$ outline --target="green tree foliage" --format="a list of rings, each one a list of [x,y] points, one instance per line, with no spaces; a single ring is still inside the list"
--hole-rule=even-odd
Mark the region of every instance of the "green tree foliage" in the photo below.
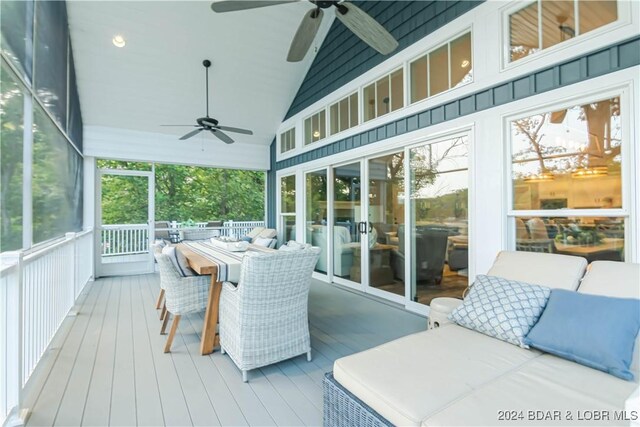
[[[23,92],[22,88],[3,65],[0,69],[0,165],[0,218],[1,222],[0,251],[16,250],[22,248],[22,187],[23,165],[22,159],[23,151],[23,115],[24,111]]]
[[[33,140],[33,166],[32,189],[33,223],[33,242],[37,243],[63,236],[66,232],[79,231],[82,227],[82,161],[80,156],[71,146],[39,106],[35,104],[34,109]]]
[[[264,218],[264,200],[265,178],[264,172],[221,169],[177,165],[155,164],[155,219],[182,222],[190,220],[201,222],[220,220],[260,220]],[[146,204],[142,205],[140,200],[146,200],[146,179],[123,182],[111,176],[104,176],[102,183],[103,191],[103,224],[112,224],[138,222],[138,214],[133,212],[142,212],[146,216]],[[150,165],[131,162],[100,160],[98,164],[99,168],[150,170]]]
[[[30,96],[4,64],[0,72],[0,195],[0,215],[1,221],[0,252],[22,249],[23,195],[23,152],[25,136],[33,138],[31,187],[32,193],[32,229],[33,243],[38,243],[54,238],[63,236],[67,232],[80,230],[82,226],[82,158],[72,147],[38,104],[33,105],[33,123],[31,129],[24,129],[25,95]]]

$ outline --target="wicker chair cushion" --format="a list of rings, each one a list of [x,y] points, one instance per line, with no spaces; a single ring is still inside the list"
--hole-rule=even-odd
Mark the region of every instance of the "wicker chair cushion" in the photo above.
[[[271,238],[267,238],[257,237],[253,243],[256,245],[268,248],[271,248],[275,246],[275,243],[276,239]]]
[[[250,232],[245,236],[251,238],[251,242],[254,242],[255,240],[265,228],[263,227],[256,227],[250,231]]]
[[[293,240],[290,240],[290,241],[280,247],[279,250],[290,251],[294,251],[298,250],[307,249],[311,247],[311,245],[303,243],[300,243]]]
[[[258,236],[260,238],[267,238],[272,239],[276,237],[277,235],[277,231],[274,229],[267,228],[263,230],[262,230]]]
[[[179,274],[183,277],[195,276],[197,274],[188,266],[188,262],[186,258],[183,254],[176,250],[175,246],[166,246],[162,248],[161,253],[167,255],[172,263]]]

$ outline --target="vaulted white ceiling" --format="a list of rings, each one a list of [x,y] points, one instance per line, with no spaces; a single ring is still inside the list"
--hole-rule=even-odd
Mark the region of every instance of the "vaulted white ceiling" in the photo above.
[[[209,1],[88,1],[68,0],[67,8],[84,125],[88,127],[104,127],[173,135],[177,137],[187,132],[189,128],[160,127],[161,124],[192,124],[205,114],[205,100],[203,59],[210,59],[213,63],[210,73],[210,115],[218,119],[222,125],[253,129],[254,136],[230,134],[238,143],[270,144],[277,127],[285,115],[314,57],[316,49],[312,46],[304,61],[299,63],[285,62],[289,45],[303,15],[311,6],[306,2],[221,14],[212,13]],[[327,14],[315,42],[318,49],[334,18],[333,12]],[[111,43],[115,34],[122,34],[126,40],[125,48],[117,48]],[[206,138],[224,145],[211,134],[194,139]]]

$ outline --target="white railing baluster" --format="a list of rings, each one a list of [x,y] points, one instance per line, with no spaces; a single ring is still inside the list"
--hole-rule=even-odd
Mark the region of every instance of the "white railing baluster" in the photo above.
[[[22,391],[32,373],[70,309],[87,282],[91,279],[93,267],[93,231],[87,231],[80,233],[68,233],[65,239],[42,249],[24,255],[19,252],[2,254],[2,264],[0,264],[0,425],[5,423],[7,416],[18,417]],[[105,233],[102,237],[105,244],[110,237]],[[18,419],[6,421],[9,424],[19,423]]]

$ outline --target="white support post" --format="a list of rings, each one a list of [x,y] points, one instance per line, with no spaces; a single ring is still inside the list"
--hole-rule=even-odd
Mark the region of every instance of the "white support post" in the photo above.
[[[24,368],[23,353],[23,339],[24,335],[23,326],[23,254],[22,251],[6,252],[2,254],[2,263],[15,264],[17,278],[16,282],[17,286],[11,288],[7,296],[7,301],[16,301],[16,305],[7,305],[7,320],[12,320],[7,322],[7,326],[14,325],[13,331],[7,331],[7,347],[5,351],[13,350],[11,354],[7,354],[6,367],[7,368],[5,381],[7,381],[7,391],[13,389],[15,394],[17,394],[17,404],[11,410],[3,425],[5,427],[16,427],[25,425],[30,412],[28,408],[23,408],[23,391]]]
[[[32,220],[33,216],[32,199],[33,154],[33,104],[31,95],[27,90],[23,94],[24,103],[23,101],[23,160],[22,223],[22,248],[25,249],[31,248],[33,240],[33,233]]]
[[[76,291],[79,287],[78,283],[79,279],[79,273],[78,244],[78,238],[76,232],[69,232],[64,235],[67,240],[74,241],[71,245],[73,253],[71,258],[74,264],[71,269],[73,276],[72,282],[73,284],[73,292],[69,293],[71,301],[69,302],[70,310],[68,313],[69,316],[76,316],[78,313],[76,305],[75,307]]]

